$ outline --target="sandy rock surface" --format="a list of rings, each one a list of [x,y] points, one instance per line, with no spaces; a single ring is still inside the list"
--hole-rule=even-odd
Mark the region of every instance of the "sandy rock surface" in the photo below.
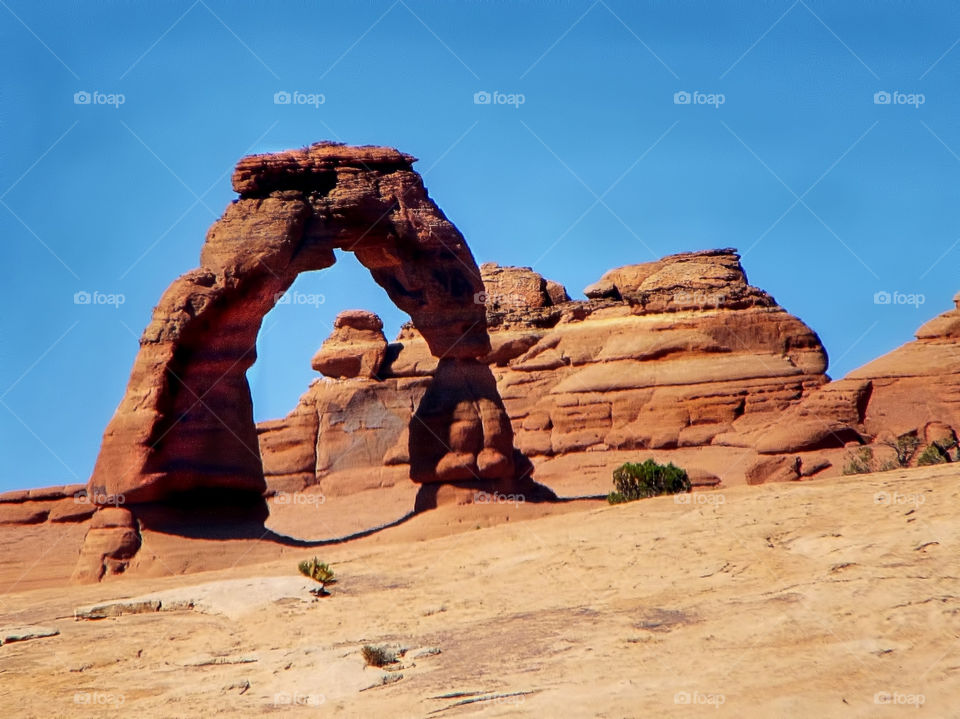
[[[960,530],[955,518],[960,491],[956,469],[948,465],[855,477],[727,489],[615,506],[584,502],[553,516],[523,514],[533,506],[476,505],[445,506],[369,537],[324,547],[280,548],[268,542],[219,542],[169,537],[164,556],[192,555],[196,567],[221,565],[219,570],[170,577],[122,576],[98,585],[69,588],[41,568],[58,555],[10,556],[11,544],[3,542],[2,579],[13,591],[0,596],[0,625],[43,625],[60,635],[0,646],[0,699],[24,717],[75,716],[337,716],[758,716],[805,717],[954,716],[960,699],[956,618],[960,605],[955,556]],[[188,608],[77,620],[77,606],[189,597],[214,608],[212,614]],[[316,555],[331,563],[340,579],[326,599],[303,594],[295,562]],[[397,652],[398,662],[381,668],[366,667],[361,652],[365,644]],[[68,531],[68,525],[40,525],[0,531]]]

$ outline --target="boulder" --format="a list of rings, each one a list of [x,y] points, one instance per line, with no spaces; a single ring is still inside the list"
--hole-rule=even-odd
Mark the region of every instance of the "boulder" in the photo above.
[[[105,507],[100,509],[93,515],[81,549],[81,553],[71,580],[78,583],[98,582],[107,576],[123,573],[141,546],[141,539],[138,523],[130,509],[116,507]]]
[[[33,639],[50,637],[59,635],[61,633],[56,628],[36,625],[23,625],[21,626],[10,626],[0,627],[0,645],[31,640]]]
[[[800,478],[802,465],[799,457],[792,456],[762,457],[746,471],[747,484],[760,484],[771,482],[793,481]]]
[[[313,358],[311,364],[314,369],[328,377],[342,379],[359,377],[376,378],[386,355],[387,342],[382,330],[384,325],[377,315],[361,310],[349,310],[340,313],[335,320],[332,334],[328,337]]]

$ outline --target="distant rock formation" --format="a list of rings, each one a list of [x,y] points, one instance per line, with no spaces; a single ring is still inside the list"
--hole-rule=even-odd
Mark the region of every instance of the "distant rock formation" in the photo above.
[[[87,495],[86,485],[76,484],[72,485],[26,490],[17,490],[0,493],[0,524],[35,524],[43,522],[61,523],[80,522],[89,519],[97,507]]]
[[[955,308],[925,323],[916,332],[916,339],[852,372],[843,379],[829,383],[806,396],[770,426],[759,427],[745,437],[763,454],[773,454],[814,450],[846,443],[871,444],[887,442],[908,434],[915,436],[921,445],[937,442],[944,446],[955,446],[960,425],[960,294],[954,297]]]
[[[506,407],[519,450],[536,462],[581,455],[593,462],[604,452],[615,462],[623,451],[652,450],[663,451],[710,446],[752,446],[750,441],[740,441],[741,429],[771,425],[779,415],[826,382],[827,355],[814,331],[778,306],[770,295],[748,284],[735,250],[723,249],[674,255],[655,262],[615,269],[586,290],[587,301],[570,301],[565,289],[529,269],[485,264],[481,268],[491,349],[485,357]],[[266,475],[271,486],[289,488],[322,482],[325,492],[341,493],[398,481],[405,474],[410,438],[406,433],[409,416],[438,367],[419,331],[408,325],[389,348],[378,379],[316,380],[286,419],[260,424],[260,440]],[[725,469],[726,454],[700,469],[701,484],[714,484]],[[738,470],[743,477],[753,458]],[[594,487],[594,492],[605,493],[607,485]]]
[[[311,365],[313,369],[329,377],[338,379],[359,377],[372,378],[377,377],[386,354],[387,342],[382,330],[383,324],[379,317],[369,311],[353,310],[339,314],[334,323],[334,331],[314,356]]]

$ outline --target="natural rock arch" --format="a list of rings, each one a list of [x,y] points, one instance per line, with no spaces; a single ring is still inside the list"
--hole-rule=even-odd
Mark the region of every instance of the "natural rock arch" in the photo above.
[[[411,478],[421,482],[484,480],[507,483],[514,478],[513,433],[488,366],[478,360],[490,351],[480,273],[463,237],[429,197],[419,175],[411,168],[415,158],[389,148],[320,143],[302,150],[243,158],[233,173],[233,187],[240,195],[208,232],[201,256],[201,266],[178,278],[162,296],[143,335],[126,393],[107,428],[90,483],[91,496],[109,501],[122,494],[126,503],[158,502],[193,491],[260,496],[266,490],[246,372],[256,358],[256,339],[263,318],[301,272],[323,269],[335,263],[334,249],[352,251],[399,308],[407,312],[440,363],[435,380],[417,413],[410,436],[420,438],[411,461]]]

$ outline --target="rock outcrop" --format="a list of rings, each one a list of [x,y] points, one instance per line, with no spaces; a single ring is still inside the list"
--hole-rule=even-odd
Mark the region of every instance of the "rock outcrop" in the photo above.
[[[607,274],[599,284],[614,288],[603,293],[588,287],[592,301],[565,304],[552,313],[542,312],[535,343],[494,372],[509,412],[516,425],[518,447],[530,456],[551,456],[584,451],[663,449],[708,445],[743,421],[768,421],[801,396],[825,382],[826,354],[815,332],[778,306],[770,295],[749,285],[733,249],[673,255],[657,262],[625,267]],[[506,333],[529,334],[535,329],[508,318],[500,325]]]
[[[769,294],[749,285],[734,249],[677,254],[656,262],[618,268],[587,289],[588,301],[570,301],[565,289],[527,268],[509,268],[487,263],[481,267],[485,288],[478,300],[484,302],[492,349],[484,357],[506,408],[518,449],[540,466],[559,458],[607,456],[614,467],[626,452],[655,451],[661,456],[689,448],[715,447],[717,451],[693,469],[707,486],[736,477],[742,482],[757,455],[753,439],[742,436],[756,427],[771,426],[779,415],[826,382],[826,353],[814,331],[778,306]],[[265,469],[271,485],[289,487],[321,483],[325,492],[341,493],[391,481],[393,469],[411,461],[407,448],[424,439],[410,436],[406,417],[426,393],[429,378],[443,373],[420,332],[408,325],[389,349],[378,379],[315,382],[286,419],[261,424],[260,437]],[[748,447],[750,459],[731,469],[731,448]],[[609,472],[602,487],[583,485],[580,492],[607,492]]]
[[[414,479],[425,482],[458,480],[469,477],[508,482],[514,475],[512,434],[489,369],[477,360],[490,352],[483,305],[473,299],[484,290],[479,271],[462,236],[429,198],[410,156],[389,148],[346,146],[322,142],[307,149],[243,158],[232,175],[238,197],[208,232],[199,267],[176,280],[164,294],[144,332],[127,391],[106,432],[90,484],[91,492],[124,497],[127,505],[170,500],[187,492],[222,492],[259,498],[266,489],[246,373],[255,359],[255,346],[262,319],[301,273],[333,265],[335,249],[352,251],[397,305],[410,315],[431,356],[442,359],[413,417],[433,436],[414,446]],[[341,316],[341,326],[315,360],[319,369],[339,377],[370,378],[377,372],[384,353],[371,315]],[[342,349],[359,341],[364,351],[349,359]]]
[[[361,310],[351,310],[339,314],[334,323],[334,331],[313,358],[311,364],[312,368],[328,377],[340,379],[357,377],[376,378],[386,355],[387,341],[383,333],[383,324],[379,317],[372,313]]]
[[[103,507],[94,514],[87,531],[72,581],[86,583],[99,581],[106,575],[122,574],[131,560],[141,547],[141,539],[138,522],[130,510],[120,507]]]
[[[761,453],[772,454],[864,445],[883,445],[906,435],[915,437],[920,447],[936,443],[943,447],[955,447],[960,426],[960,293],[954,298],[955,308],[922,325],[916,332],[916,339],[852,372],[843,379],[829,383],[809,394],[770,425],[753,429],[744,439],[754,444]]]
[[[97,507],[87,494],[87,485],[77,484],[0,493],[0,524],[36,524],[44,522],[60,523],[67,522],[80,522],[90,518]]]
[[[885,431],[900,434],[922,428],[930,423],[944,423],[955,429],[960,429],[960,293],[954,299],[955,307],[921,326],[916,333],[916,339],[850,373],[846,379],[870,384],[870,395],[862,418],[863,429],[867,435],[876,436]]]

